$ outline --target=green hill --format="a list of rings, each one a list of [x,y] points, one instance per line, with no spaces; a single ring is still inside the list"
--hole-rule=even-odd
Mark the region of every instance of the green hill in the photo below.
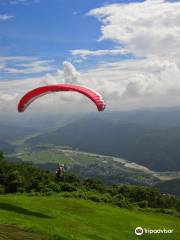
[[[150,187],[135,186],[130,184],[108,186],[96,180],[90,179],[82,179],[71,173],[66,173],[63,181],[54,176],[52,173],[37,168],[29,164],[14,164],[6,162],[1,152],[0,155],[0,221],[2,240],[6,239],[10,240],[33,239],[40,240],[47,239],[42,236],[55,240],[84,240],[89,239],[96,240],[100,239],[109,240],[130,239],[137,240],[134,230],[137,226],[141,226],[147,229],[174,229],[174,233],[168,236],[169,240],[176,240],[180,235],[180,218],[178,217],[180,212],[180,201],[172,196],[160,194],[157,189]],[[166,239],[167,235],[143,235],[142,239]],[[13,228],[14,224],[17,227]]]
[[[174,229],[174,234],[167,234],[144,234],[140,239],[155,239],[159,240],[168,239],[178,240],[180,237],[180,219],[175,217],[162,215],[163,214],[144,213],[139,211],[133,210],[122,209],[104,204],[100,204],[84,200],[68,198],[69,199],[58,196],[49,196],[43,197],[19,195],[8,195],[4,196],[0,196],[0,224],[16,224],[19,228],[29,230],[46,236],[50,236],[56,239],[73,240],[110,240],[129,239],[134,240],[139,239],[134,233],[134,229],[138,226],[150,229]],[[10,236],[9,240],[14,240]]]

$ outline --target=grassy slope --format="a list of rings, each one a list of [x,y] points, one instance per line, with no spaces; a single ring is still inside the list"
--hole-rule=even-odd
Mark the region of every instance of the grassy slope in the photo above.
[[[42,197],[31,197],[20,195],[9,195],[5,196],[0,196],[0,223],[15,224],[24,229],[32,230],[41,234],[53,236],[53,235],[62,236],[62,239],[86,240],[90,239],[95,240],[109,240],[130,239],[132,240],[139,239],[134,233],[135,227],[140,226],[148,228],[163,228],[174,229],[175,233],[171,235],[145,235],[140,238],[143,239],[152,239],[161,240],[165,239],[172,240],[170,239],[176,240],[180,239],[180,219],[170,216],[160,214],[146,213],[118,208],[103,204],[98,204],[88,201],[76,199],[66,199],[58,196]]]
[[[24,231],[14,226],[6,225],[0,225],[0,240],[48,240],[48,238],[43,236],[38,235],[34,233],[29,233],[31,232]]]

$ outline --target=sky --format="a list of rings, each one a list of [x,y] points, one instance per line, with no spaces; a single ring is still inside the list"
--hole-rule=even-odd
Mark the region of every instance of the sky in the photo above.
[[[46,84],[67,83],[72,83],[90,87],[102,94],[106,102],[108,111],[130,110],[130,109],[177,106],[180,104],[180,1],[148,0],[144,1],[90,0],[0,0],[0,118],[14,117],[18,116],[17,105],[21,97],[29,90]],[[74,93],[58,93],[45,96],[32,103],[24,114],[35,115],[42,113],[58,113],[96,111],[95,106],[84,97]]]

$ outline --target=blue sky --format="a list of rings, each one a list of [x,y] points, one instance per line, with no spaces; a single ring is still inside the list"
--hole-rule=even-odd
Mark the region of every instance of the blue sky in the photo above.
[[[86,49],[94,51],[102,49],[112,49],[120,46],[120,42],[117,44],[115,40],[111,39],[106,39],[102,41],[98,41],[101,34],[101,29],[102,23],[94,17],[86,15],[90,10],[113,4],[123,4],[145,2],[142,0],[73,0],[0,0],[0,16],[6,15],[13,18],[2,21],[0,20],[0,56],[24,56],[35,57],[41,59],[46,59],[54,61],[54,65],[57,67],[64,61],[68,61],[73,62],[76,67],[83,69],[92,67],[102,61],[110,61],[133,58],[133,54],[128,54],[112,56],[103,55],[103,57],[99,56],[89,57],[87,61],[81,62],[75,61],[70,51],[76,49]],[[4,78],[17,78],[22,76],[8,74],[1,71],[0,74],[0,80]]]
[[[28,1],[23,4],[21,1],[15,0],[15,2],[12,0],[7,1],[0,0],[0,14],[6,14],[13,17],[6,21],[0,22],[0,56],[24,56],[37,57],[45,59],[54,60],[54,64],[57,65],[64,61],[74,61],[69,50],[78,49],[87,49],[91,50],[106,49],[111,49],[115,44],[109,40],[99,42],[97,40],[100,35],[100,23],[96,18],[86,15],[90,10],[96,8],[113,3],[121,3],[124,1],[87,0],[89,1],[79,0],[57,0],[49,1],[51,0]],[[95,58],[83,64],[74,63],[77,67],[82,68],[96,64],[100,58]],[[2,73],[1,77],[12,78],[11,74]],[[17,79],[17,75],[12,74]],[[107,57],[104,56],[105,61]]]

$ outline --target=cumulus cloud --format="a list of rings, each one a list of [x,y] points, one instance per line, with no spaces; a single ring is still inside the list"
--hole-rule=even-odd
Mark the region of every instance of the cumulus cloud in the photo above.
[[[73,65],[69,62],[65,61],[64,63],[63,61],[63,76],[65,83],[77,83],[80,76],[80,74]]]
[[[179,92],[180,94],[180,80],[179,82],[180,71],[176,64],[177,63],[171,64],[165,60],[154,59],[153,61],[149,60],[149,61],[140,60],[137,62],[133,60],[120,61],[115,63],[103,64],[93,69],[79,72],[69,63],[65,63],[63,67],[59,69],[53,74],[48,74],[41,78],[34,78],[5,82],[0,82],[0,87],[1,95],[5,96],[0,102],[0,109],[4,108],[4,104],[6,96],[9,100],[12,95],[11,105],[11,109],[15,114],[18,101],[23,94],[31,89],[47,84],[68,83],[80,84],[94,89],[103,95],[107,103],[107,110],[115,110],[129,109],[141,107],[176,105],[178,98],[180,102]],[[83,109],[82,111],[96,110],[89,100],[79,94],[68,92],[70,93],[58,93],[46,96],[44,96],[33,103],[28,109],[27,113],[41,112],[48,111],[48,112],[55,111],[75,111],[78,104],[78,110]],[[66,67],[69,67],[67,72]]]
[[[55,74],[47,74],[44,78],[44,83],[50,84],[61,83],[68,83],[77,84],[80,78],[80,74],[76,69],[72,63],[65,61],[64,60],[62,69],[58,69]]]
[[[180,31],[180,1],[170,2],[162,0],[148,0],[143,2],[138,3],[120,4],[115,4],[109,5],[95,9],[91,10],[88,14],[90,16],[94,16],[102,23],[100,40],[105,40],[109,39],[117,43],[122,44],[136,56],[146,57],[154,55],[169,56],[179,56],[180,42],[179,43]]]
[[[179,79],[180,73],[180,41],[180,2],[170,2],[162,0],[149,0],[142,2],[131,3],[125,4],[113,4],[94,9],[89,12],[88,15],[96,17],[101,23],[101,35],[99,38],[100,41],[107,40],[111,40],[115,43],[116,48],[122,46],[130,53],[134,56],[134,59],[117,62],[110,64],[106,64],[97,69],[96,68],[97,73],[98,79],[107,76],[110,80],[108,82],[108,86],[104,83],[105,88],[101,85],[105,92],[106,86],[110,90],[106,91],[107,96],[115,96],[121,99],[129,101],[129,99],[138,99],[145,103],[155,97],[158,97],[158,104],[163,104],[164,98],[166,97],[164,104],[168,104],[168,99],[180,93],[180,83]],[[159,101],[159,97],[163,101]]]

